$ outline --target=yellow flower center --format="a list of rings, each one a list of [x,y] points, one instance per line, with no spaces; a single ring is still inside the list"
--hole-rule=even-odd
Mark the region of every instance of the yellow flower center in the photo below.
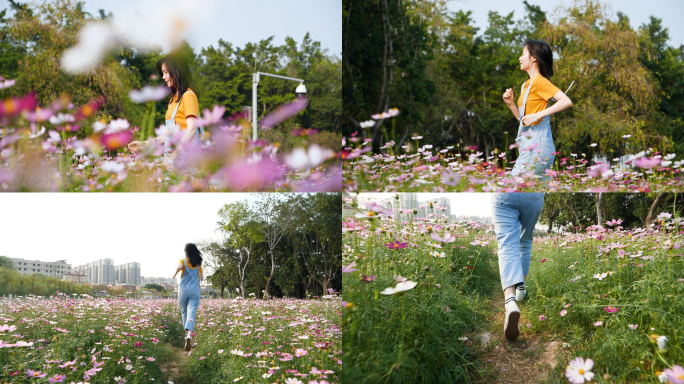
[[[583,375],[585,371],[583,369],[579,369],[578,372],[578,373],[582,375],[582,373]]]
[[[34,376],[39,376],[39,372],[34,372]]]
[[[375,216],[375,212],[373,211],[369,211],[368,214],[368,216]]]
[[[684,374],[680,374],[680,375],[676,377],[681,380],[684,379]]]

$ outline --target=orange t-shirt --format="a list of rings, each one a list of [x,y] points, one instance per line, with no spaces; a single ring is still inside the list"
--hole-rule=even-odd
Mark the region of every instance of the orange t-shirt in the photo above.
[[[198,267],[192,267],[189,259],[186,256],[185,261],[187,263],[187,267],[191,269],[195,269]],[[203,270],[201,264],[199,267],[199,273],[202,274],[203,274]],[[179,263],[180,264],[184,264],[184,260],[180,258]],[[185,267],[181,271],[181,279],[183,276]]]
[[[525,109],[525,115],[527,115],[540,112],[547,108],[548,100],[556,94],[560,90],[547,79],[541,75],[534,76],[534,78],[527,101]],[[523,90],[518,100],[518,108],[522,107],[524,94],[532,79],[529,79],[524,83]],[[531,124],[535,125],[541,122],[541,119]]]
[[[186,116],[193,116],[199,118],[200,114],[198,100],[197,96],[192,90],[188,89],[181,101],[181,105],[179,107],[175,117],[175,123],[180,126],[181,131],[187,129]],[[165,117],[166,120],[170,120],[173,114],[174,109],[178,103],[176,95],[174,96],[171,103],[169,105]]]

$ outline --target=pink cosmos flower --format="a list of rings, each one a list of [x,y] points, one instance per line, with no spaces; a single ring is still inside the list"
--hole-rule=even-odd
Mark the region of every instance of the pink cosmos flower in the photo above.
[[[259,123],[260,126],[265,129],[269,129],[273,127],[277,124],[281,122],[289,119],[293,117],[307,106],[308,100],[304,98],[300,98],[295,101],[291,103],[285,104],[279,107],[273,112],[262,119]]]
[[[345,273],[350,273],[354,271],[355,271],[359,270],[357,269],[352,268],[354,267],[356,262],[354,261],[347,266],[343,266],[342,268],[342,272]]]
[[[611,227],[615,225],[620,225],[623,221],[621,219],[617,220],[613,219],[614,220],[608,221],[607,220],[606,225],[611,226]]]
[[[34,371],[30,369],[27,369],[26,374],[28,375],[25,377],[30,378],[42,378],[48,375],[47,374],[47,373],[40,374],[42,373],[39,371]]]
[[[447,233],[443,238],[436,234],[437,233],[432,233],[431,236],[431,238],[438,242],[447,243],[454,242],[456,239],[457,238],[451,235],[452,234]]]
[[[619,308],[610,306],[603,309],[605,310],[609,313],[613,313],[619,311]]]
[[[449,171],[442,174],[442,183],[443,183],[450,186],[455,186],[460,182],[461,178],[460,174],[454,172]]]
[[[540,321],[544,321],[546,319],[545,315],[540,315],[539,318]]]
[[[61,383],[65,381],[66,375],[56,375],[48,379],[49,383],[52,384],[57,383]]]
[[[542,263],[546,262],[546,258],[544,258],[539,261]]]
[[[306,350],[302,349],[296,349],[295,352],[295,356],[297,357],[301,357],[306,355],[309,353]]]
[[[672,382],[674,384],[684,384],[684,368],[678,365],[673,365],[672,369],[667,368],[664,371],[667,375],[668,380]]]
[[[660,162],[661,160],[657,158],[650,158],[642,157],[635,160],[634,161],[634,165],[641,168],[653,168],[657,166]]]
[[[364,274],[362,274],[362,281],[365,282],[371,282],[376,279],[376,277],[375,275],[367,276]]]
[[[11,332],[17,329],[17,327],[13,325],[9,326],[6,324],[2,324],[4,325],[0,325],[0,332]]]
[[[472,242],[469,244],[479,246],[483,247],[490,243],[489,241],[487,241],[477,240]]]
[[[567,315],[567,311],[568,310],[564,309],[560,312],[560,316],[564,317],[565,316]]]
[[[406,248],[408,245],[408,243],[402,243],[398,241],[394,242],[391,242],[387,244],[383,244],[389,249],[399,249]]]

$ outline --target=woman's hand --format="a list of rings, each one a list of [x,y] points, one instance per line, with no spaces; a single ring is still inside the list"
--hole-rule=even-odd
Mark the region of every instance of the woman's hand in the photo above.
[[[507,89],[503,95],[503,99],[508,106],[509,104],[509,106],[514,103],[514,94],[512,89],[510,88],[508,89]]]
[[[545,116],[540,113],[534,113],[527,115],[523,116],[522,121],[525,126],[528,126]]]
[[[127,147],[131,153],[136,153],[140,151],[140,147],[142,143],[139,141],[134,141],[130,143],[129,143]]]

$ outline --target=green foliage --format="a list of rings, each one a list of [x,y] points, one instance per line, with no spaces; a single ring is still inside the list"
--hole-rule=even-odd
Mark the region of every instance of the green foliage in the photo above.
[[[507,88],[513,88],[516,100],[521,84],[529,77],[519,69],[518,59],[527,38],[542,39],[549,43],[555,53],[553,83],[563,91],[575,80],[569,96],[575,106],[552,117],[552,129],[557,149],[563,152],[590,153],[590,144],[597,143],[596,151],[611,157],[653,148],[679,153],[684,150],[684,48],[667,47],[668,32],[660,19],[652,17],[650,22],[633,31],[625,14],[618,13],[617,20],[611,19],[602,1],[577,1],[560,9],[559,17],[549,21],[542,7],[525,2],[525,14],[516,20],[513,13],[505,15],[490,10],[488,24],[480,37],[470,12],[448,10],[444,1],[419,2],[415,0],[398,3],[379,0],[368,2],[345,0],[343,4],[344,84],[344,135],[360,130],[365,137],[375,138],[374,147],[393,139],[395,154],[408,137],[419,135],[438,149],[452,145],[477,146],[486,153],[495,149],[504,150],[517,134],[518,123],[500,97]],[[401,114],[390,121],[380,122],[370,129],[360,129],[358,123],[392,107],[398,107]],[[368,16],[378,22],[366,23]],[[623,135],[632,135],[628,141]]]
[[[471,241],[484,234],[474,229],[467,229],[468,234],[455,242],[442,244],[442,249],[433,248],[428,244],[434,242],[427,233],[420,234],[410,214],[405,220],[413,225],[400,225],[402,220],[394,218],[365,221],[358,223],[367,229],[361,234],[348,231],[344,238],[344,265],[356,260],[358,271],[344,274],[343,282],[344,286],[343,299],[348,303],[343,315],[343,344],[344,382],[372,383],[381,382],[404,383],[440,383],[471,382],[478,369],[472,365],[475,355],[460,338],[468,332],[477,331],[489,314],[486,298],[492,293],[492,288],[497,286],[498,275],[495,265],[496,259],[491,249],[470,245]],[[396,286],[395,277],[400,276],[417,283],[416,287],[403,293],[391,295],[380,294],[385,288]],[[399,233],[413,233],[408,241],[417,245],[391,251],[384,244],[395,241]],[[452,224],[437,218],[438,223],[453,233]],[[445,258],[436,258],[430,255],[431,251],[445,252]],[[370,282],[363,282],[362,275],[373,275],[377,278]],[[463,222],[458,228],[466,227]]]
[[[15,270],[13,265],[10,267],[0,265],[0,295],[6,295],[10,294],[23,296],[27,295],[46,296],[56,295],[58,291],[68,295],[75,294],[84,294],[94,295],[95,288],[87,285],[83,285],[36,273],[29,275],[23,275]]]
[[[244,286],[244,296],[252,293],[261,298],[272,269],[272,261],[264,230],[268,223],[264,215],[269,215],[270,222],[293,218],[293,223],[272,251],[276,274],[272,283],[275,287],[274,296],[295,296],[301,298],[311,295],[328,295],[327,288],[341,291],[341,194],[316,193],[303,195],[279,195],[279,204],[269,205],[269,210],[259,210],[257,206],[265,196],[259,196],[260,200],[252,201],[245,200],[224,205],[219,212],[218,231],[223,234],[224,241],[203,244],[201,248],[214,271],[211,282],[218,287],[222,296],[224,288],[233,293]]]
[[[146,289],[151,289],[159,292],[163,292],[164,290],[164,289],[161,285],[157,284],[147,284],[143,287]]]
[[[4,268],[3,267],[10,269],[14,269],[15,267],[13,262],[8,257],[0,255],[0,268]]]
[[[532,335],[553,334],[568,344],[567,352],[551,375],[550,383],[566,383],[564,368],[568,358],[579,356],[595,360],[593,371],[597,378],[610,373],[613,382],[659,383],[656,373],[675,364],[681,365],[684,360],[682,337],[684,306],[679,298],[684,292],[681,276],[684,276],[684,266],[677,250],[661,246],[664,239],[679,241],[678,229],[672,228],[644,236],[645,230],[638,236],[604,234],[605,240],[595,240],[587,236],[571,242],[562,237],[549,238],[535,245],[529,278],[526,283],[529,298],[520,306],[523,318],[530,319]],[[651,259],[619,257],[617,248],[605,253],[600,249],[612,242],[618,242],[625,247],[619,249],[630,254],[643,250],[643,256]],[[649,338],[650,334],[668,336],[668,349],[662,352]],[[601,280],[592,276],[608,271],[613,272]],[[604,311],[609,306],[620,308],[615,314]],[[639,324],[636,330],[629,329],[628,324]],[[560,316],[560,311],[567,308],[567,316]],[[539,321],[540,315],[546,315],[546,321]],[[539,259],[546,259],[546,263],[538,263]],[[593,324],[602,320],[602,326]]]

